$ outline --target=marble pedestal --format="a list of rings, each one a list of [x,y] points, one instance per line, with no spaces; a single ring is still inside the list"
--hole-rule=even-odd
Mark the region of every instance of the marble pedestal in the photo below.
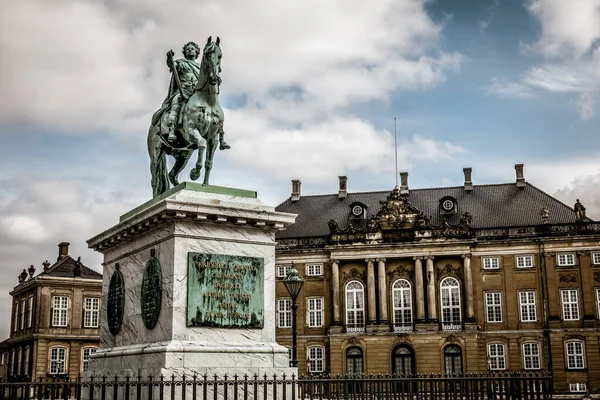
[[[289,367],[288,350],[275,342],[275,232],[293,223],[296,215],[277,212],[257,199],[254,192],[188,183],[183,183],[164,194],[122,216],[118,224],[89,240],[88,246],[104,254],[103,294],[101,316],[100,347],[90,362],[91,375],[158,377],[198,375],[239,376],[297,374],[297,369]],[[260,258],[264,260],[264,323],[262,328],[232,328],[197,326],[187,326],[188,253],[194,253],[229,255]],[[142,275],[152,252],[162,268],[162,298],[157,323],[151,330],[146,327],[142,318]],[[124,280],[124,319],[117,335],[110,332],[107,319],[107,298],[110,281],[118,264]]]

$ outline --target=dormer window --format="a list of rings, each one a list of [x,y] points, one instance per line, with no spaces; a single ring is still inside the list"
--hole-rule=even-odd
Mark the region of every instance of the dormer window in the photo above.
[[[456,199],[450,196],[445,196],[439,200],[439,206],[440,214],[455,214],[458,212],[457,207],[457,203]]]
[[[366,217],[366,206],[360,202],[356,202],[350,205],[350,210],[351,218],[361,219]]]
[[[454,208],[454,204],[451,200],[447,199],[448,200],[444,200],[444,201],[442,204],[442,208],[446,211],[450,211]]]

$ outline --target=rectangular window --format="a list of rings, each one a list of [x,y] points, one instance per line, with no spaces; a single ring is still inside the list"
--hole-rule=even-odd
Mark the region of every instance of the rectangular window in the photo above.
[[[584,369],[585,366],[584,361],[584,357],[583,342],[577,341],[572,341],[565,344],[566,349],[567,361],[567,369]]]
[[[600,252],[596,253],[592,253],[592,263],[595,265],[599,265],[600,263]]]
[[[33,296],[31,296],[28,298],[27,317],[27,327],[30,328],[32,327],[33,317]]]
[[[66,370],[65,366],[66,360],[66,348],[60,347],[51,348],[50,367],[50,374],[64,374]]]
[[[557,265],[560,266],[571,266],[575,265],[575,255],[572,253],[568,253],[566,254],[558,254],[557,257]]]
[[[281,266],[277,266],[277,277],[281,277],[282,278],[286,276],[291,267],[292,266],[286,265],[279,265]]]
[[[519,291],[520,314],[521,322],[528,322],[537,321],[536,308],[536,293],[533,289],[529,291]]]
[[[291,299],[278,299],[278,328],[291,328],[292,324],[292,313],[291,308],[292,304]]]
[[[489,368],[492,370],[503,370],[506,368],[505,357],[505,348],[504,344],[493,343],[488,345],[488,356]]]
[[[20,319],[20,328],[21,330],[25,328],[25,322],[26,308],[27,300],[28,299],[24,298],[21,300]]]
[[[323,327],[323,298],[307,298],[308,306],[308,327]]]
[[[24,352],[24,360],[23,364],[24,364],[23,374],[28,376],[29,374],[29,366],[30,350],[29,346],[26,346]]]
[[[84,328],[97,328],[99,323],[99,298],[84,298]]]
[[[569,289],[565,290],[561,290],[561,295],[563,311],[563,318],[565,321],[574,320],[579,320],[578,298],[576,289]]]
[[[323,274],[322,269],[322,264],[308,264],[306,267],[306,272],[307,276],[319,276]]]
[[[524,369],[530,370],[534,370],[540,369],[540,347],[538,343],[524,343],[523,347]]]
[[[529,268],[533,267],[533,256],[517,256],[516,259],[516,264],[517,268]]]
[[[486,298],[486,308],[487,322],[502,322],[502,316],[501,293],[499,292],[494,292],[485,294]]]
[[[324,349],[321,347],[309,347],[308,350],[308,364],[310,373],[322,373],[324,370]]]
[[[587,389],[586,383],[571,383],[570,382],[569,387],[570,392],[575,393],[584,393],[588,390]]]
[[[22,376],[22,368],[21,370],[22,362],[22,350],[20,347],[17,352],[17,365],[16,374],[20,376],[21,374]]]
[[[499,258],[497,257],[486,257],[484,258],[483,259],[483,269],[499,269],[500,267]]]
[[[16,357],[15,352],[16,351],[12,350],[11,355],[11,366],[10,364],[11,370],[11,376],[15,376],[16,374]]]
[[[598,319],[600,319],[600,288],[596,288],[596,293],[597,305]]]
[[[85,348],[83,349],[82,360],[82,371],[88,371],[90,357],[91,355],[96,353],[97,349],[95,348]]]
[[[52,296],[52,326],[59,327],[66,327],[68,322],[68,296]]]
[[[19,308],[19,302],[16,298],[15,300],[14,312],[13,323],[13,332],[17,332],[18,328],[18,324]]]

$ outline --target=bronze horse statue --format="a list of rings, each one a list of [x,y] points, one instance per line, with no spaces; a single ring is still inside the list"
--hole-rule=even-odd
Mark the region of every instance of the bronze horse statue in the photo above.
[[[203,164],[205,169],[203,183],[208,185],[215,151],[223,134],[224,115],[219,100],[220,74],[221,70],[220,63],[222,55],[219,38],[213,42],[210,36],[201,55],[201,59],[198,78],[194,92],[185,102],[181,109],[180,123],[175,125],[176,139],[168,140],[169,127],[168,114],[164,107],[154,114],[151,125],[149,129],[147,142],[151,165],[153,197],[160,195],[169,189],[169,182],[175,187],[178,183],[178,175],[185,166],[195,150],[197,150],[197,158],[195,167],[190,171],[190,178],[195,181],[200,177]],[[167,155],[174,157],[175,162],[171,170],[167,174]],[[178,73],[175,69],[174,76]]]

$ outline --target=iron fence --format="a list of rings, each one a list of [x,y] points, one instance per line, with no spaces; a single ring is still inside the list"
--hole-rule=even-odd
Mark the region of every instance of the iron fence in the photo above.
[[[33,382],[0,382],[0,400],[46,399],[126,400],[132,399],[144,400],[299,400],[457,400],[493,399],[502,400],[522,399],[527,400],[541,400],[551,399],[552,377],[542,373],[523,374],[508,373],[504,374],[468,374],[457,376],[430,374],[403,376],[378,375],[360,376],[309,376],[305,377],[267,376],[210,376],[205,375],[160,377],[156,380],[151,377],[109,377],[69,380],[43,379]]]

